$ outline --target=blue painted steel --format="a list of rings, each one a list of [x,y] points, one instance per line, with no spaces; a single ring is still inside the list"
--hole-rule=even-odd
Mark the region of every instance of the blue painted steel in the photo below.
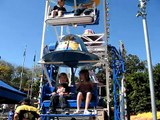
[[[68,115],[64,114],[44,114],[40,116],[45,117],[83,117],[81,116],[86,117],[96,116],[98,114],[88,114],[90,115],[84,114],[70,114]]]
[[[120,100],[120,93],[119,93],[121,89],[121,82],[122,76],[125,71],[124,64],[124,60],[122,56],[122,54],[119,50],[118,52],[117,49],[113,46],[109,45],[108,48],[109,46],[109,50],[111,50],[112,58],[112,62],[113,78],[113,86],[114,102],[114,120],[120,120],[120,107],[122,104],[122,102]]]
[[[68,117],[72,117],[76,118],[83,117],[95,117],[99,115],[95,114],[91,114],[89,115],[81,114],[68,114],[70,115],[62,114],[45,114],[41,115],[42,120],[48,120],[53,119],[54,120],[56,117],[56,120],[60,117],[66,117],[64,118]]]
[[[41,106],[41,110],[42,114],[48,113],[46,112],[48,111],[50,104],[50,98],[52,91],[53,93],[54,87],[50,87],[48,83],[46,83],[43,87],[41,99],[42,99]],[[70,93],[72,93],[70,97],[71,98],[67,100],[68,104],[68,107],[71,108],[75,108],[77,107],[76,92],[75,86],[70,86]],[[97,84],[94,85],[93,94],[93,98],[90,103],[89,106],[91,108],[96,108],[96,107],[98,103],[98,88]],[[84,109],[85,105],[85,102],[83,101],[81,105],[81,107],[83,107]],[[59,107],[61,106],[56,106]]]

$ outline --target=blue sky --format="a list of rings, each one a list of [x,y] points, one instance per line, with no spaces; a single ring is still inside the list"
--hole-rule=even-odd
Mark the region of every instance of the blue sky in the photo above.
[[[42,31],[43,25],[43,21],[45,5],[45,0],[0,0],[0,55],[2,59],[16,65],[22,65],[23,59],[23,54],[26,44],[27,47],[25,67],[33,67],[33,57],[36,50],[37,57],[35,61],[38,61],[40,52]],[[109,0],[109,5],[110,11],[109,15],[110,23],[110,36],[109,43],[117,47],[121,39],[124,43],[128,54],[131,53],[139,56],[141,60],[146,60],[146,55],[144,38],[142,22],[142,18],[136,18],[136,14],[138,10],[137,6],[138,4],[138,0]],[[147,15],[149,34],[151,50],[152,57],[152,61],[154,65],[160,62],[160,31],[160,0],[149,0],[147,7],[147,11],[148,15]],[[89,28],[93,29],[97,33],[103,33],[103,21],[102,2],[97,8],[101,10],[100,17],[100,24],[97,26],[89,26],[85,28],[82,27],[78,28],[70,28],[71,33],[82,34],[84,29]],[[56,38],[52,27],[48,27],[46,33],[46,38],[48,42],[47,43],[55,41]]]

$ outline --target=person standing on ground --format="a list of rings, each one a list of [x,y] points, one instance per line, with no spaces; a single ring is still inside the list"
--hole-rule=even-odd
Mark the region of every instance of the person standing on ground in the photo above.
[[[6,111],[8,106],[7,104],[2,104],[2,113],[3,115]]]

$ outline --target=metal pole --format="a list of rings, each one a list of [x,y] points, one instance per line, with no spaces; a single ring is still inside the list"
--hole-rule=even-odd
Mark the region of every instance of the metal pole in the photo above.
[[[47,25],[45,21],[47,19],[49,4],[49,0],[46,0],[45,8],[45,12],[43,24],[43,28],[42,39],[41,47],[40,60],[42,60],[44,48],[45,43],[44,45],[45,39],[45,35],[46,27]],[[43,75],[41,75],[40,86],[39,99],[38,97],[39,101],[39,106],[38,107],[40,108],[41,97],[42,93],[42,89],[43,79]],[[44,65],[42,63],[42,69]]]
[[[157,113],[156,110],[155,98],[154,89],[153,74],[152,69],[152,65],[151,60],[152,62],[151,57],[150,49],[149,40],[148,33],[146,19],[143,18],[143,22],[144,34],[145,38],[146,50],[147,57],[148,69],[149,76],[150,90],[151,98],[152,110],[153,120],[157,120],[156,113]]]
[[[144,34],[146,49],[147,60],[148,68],[149,80],[150,88],[151,100],[152,112],[153,120],[157,120],[157,115],[156,115],[157,113],[156,108],[155,97],[154,86],[153,77],[151,57],[150,46],[149,39],[148,30],[147,23],[146,14],[147,16],[146,11],[146,7],[147,1],[145,0],[139,0],[140,2],[139,6],[140,10],[138,12],[137,17],[141,16],[142,18],[143,26]]]
[[[74,10],[78,9],[77,8],[77,0],[74,0]]]
[[[106,74],[106,87],[107,101],[107,110],[108,120],[110,120],[110,93],[109,89],[110,91],[109,80],[109,71],[108,68],[109,70],[108,63],[108,56],[107,55],[108,51],[108,47],[107,49],[108,45],[108,31],[107,26],[108,28],[107,23],[107,13],[108,15],[107,11],[108,13],[107,9],[106,11],[107,5],[106,6],[107,2],[108,1],[104,0],[103,3],[104,6],[103,7],[104,11],[103,9],[104,13],[104,32],[105,46],[106,44],[105,51],[105,60]]]
[[[43,25],[43,29],[42,38],[41,48],[40,61],[42,59],[43,55],[44,46],[45,36],[46,24],[45,20],[47,19],[48,12],[49,2],[50,1],[46,0],[45,12]]]
[[[26,57],[26,53],[27,45],[26,45],[23,56],[23,60],[22,67],[21,76],[19,89],[20,91],[22,87],[23,76],[24,68],[25,59]]]
[[[121,120],[124,120],[124,77],[123,75],[121,82],[120,96],[120,116]]]
[[[40,83],[39,92],[38,101],[39,105],[38,103],[38,109],[40,109],[41,105],[40,106],[41,100],[42,90],[43,84],[42,86],[43,82],[43,75],[41,75],[40,78]]]
[[[32,98],[33,88],[34,79],[35,75],[34,77],[35,73],[34,75],[35,71],[35,69],[36,63],[35,65],[36,57],[36,53],[35,53],[33,61],[34,62],[33,65],[34,63],[32,70],[32,79],[31,83],[30,96],[30,100]]]
[[[63,33],[64,29],[63,31],[64,27],[62,25],[61,28],[61,32],[60,41],[62,39]]]

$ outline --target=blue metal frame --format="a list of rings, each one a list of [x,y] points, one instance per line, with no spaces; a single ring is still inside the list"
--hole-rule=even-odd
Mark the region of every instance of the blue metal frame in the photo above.
[[[110,50],[111,52],[112,58],[112,62],[113,78],[113,86],[114,102],[114,120],[119,120],[121,119],[120,116],[121,115],[120,110],[121,105],[123,105],[123,104],[120,100],[120,94],[121,96],[120,92],[122,85],[121,87],[121,82],[122,76],[125,71],[124,66],[124,60],[122,54],[120,50],[118,51],[114,46],[108,45],[109,52]],[[44,102],[43,101],[41,97],[41,103],[42,113],[44,114],[41,114],[43,119],[46,119],[51,117],[70,117],[74,116],[72,114],[70,115],[61,115],[59,116],[59,114],[45,114],[47,109],[45,109],[49,107],[45,105],[49,105],[49,102],[48,101]],[[53,65],[45,65],[46,69],[47,67],[47,72],[51,80],[54,80],[54,78],[52,77],[54,73],[53,74],[54,69],[55,69]],[[72,103],[71,108],[72,108],[72,106],[76,107],[75,104],[77,102],[73,102],[75,103]],[[78,115],[83,117],[85,115]],[[42,96],[43,98],[43,94],[42,92]]]
[[[96,114],[87,115],[81,114],[75,115],[71,114],[67,115],[63,114],[46,114],[49,108],[50,103],[50,99],[49,99],[54,88],[55,84],[55,78],[53,78],[54,70],[56,69],[54,65],[45,65],[45,68],[46,66],[48,76],[50,77],[51,83],[53,83],[53,87],[50,87],[47,81],[44,85],[43,83],[43,85],[41,89],[42,89],[42,92],[40,100],[40,106],[41,116],[42,120],[46,120],[52,118],[52,119],[60,117],[80,117],[78,116],[85,117],[90,117],[88,116],[92,117],[98,115]],[[97,84],[95,84],[95,90],[94,88],[93,92],[95,96],[95,100],[91,101],[90,106],[91,107],[96,108],[96,107],[98,103],[98,97]],[[76,106],[76,102],[77,104],[76,98],[74,93],[74,98],[71,98],[71,100],[68,100],[68,103],[69,107],[74,108],[78,107]],[[71,87],[70,86],[70,90],[71,92],[75,93],[75,87],[75,86]],[[84,107],[85,105],[82,101],[81,107]]]
[[[62,114],[45,114],[41,115],[42,120],[50,120],[51,117],[53,120],[55,119],[53,118],[57,118],[58,119],[60,117],[70,117],[74,118],[83,117],[94,117],[98,115],[96,114],[85,115],[83,114],[68,114],[70,115]]]
[[[114,120],[118,120],[122,119],[120,117],[121,112],[120,114],[120,109],[121,105],[123,105],[122,101],[120,101],[120,92],[122,85],[121,87],[121,83],[122,75],[123,75],[125,71],[124,64],[124,60],[122,54],[120,50],[119,51],[113,46],[110,45],[108,46],[111,52],[112,56],[112,62],[113,78],[113,86],[114,102]]]

